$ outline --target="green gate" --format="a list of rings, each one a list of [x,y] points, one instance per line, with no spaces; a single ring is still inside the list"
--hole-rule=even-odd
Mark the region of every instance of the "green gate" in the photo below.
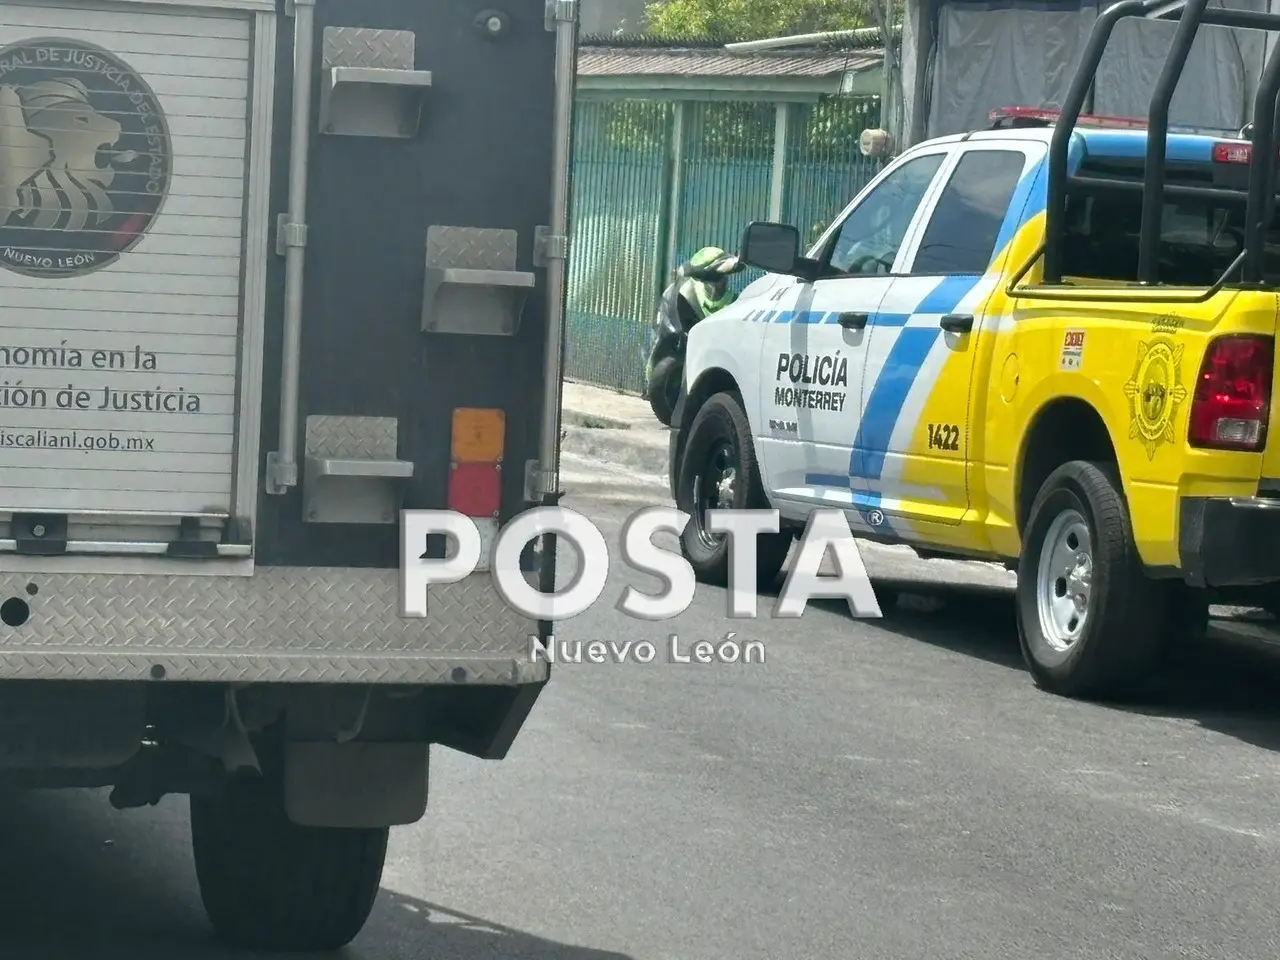
[[[642,391],[643,362],[656,301],[673,268],[698,249],[712,244],[735,251],[747,222],[777,218],[797,225],[809,243],[879,169],[879,162],[862,157],[857,145],[860,132],[879,123],[878,97],[832,97],[809,103],[733,101],[585,100],[578,104],[575,130],[566,348],[566,376],[636,394]],[[739,290],[758,274],[748,270],[734,279]]]

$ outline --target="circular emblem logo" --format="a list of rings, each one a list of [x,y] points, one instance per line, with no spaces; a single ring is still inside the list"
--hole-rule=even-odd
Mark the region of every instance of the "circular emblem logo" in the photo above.
[[[0,265],[25,275],[53,278],[82,275],[111,264],[145,235],[165,200],[171,177],[170,135],[159,103],[151,88],[126,62],[107,50],[81,41],[58,38],[33,38],[0,48]]]
[[[1184,348],[1165,337],[1140,343],[1134,373],[1124,386],[1125,395],[1129,399],[1131,419],[1130,438],[1138,440],[1145,448],[1149,459],[1153,459],[1158,445],[1174,441],[1173,421],[1181,404],[1187,396],[1187,391],[1181,384],[1181,362]]]
[[[870,525],[875,526],[881,526],[884,522],[884,516],[882,512],[876,508],[867,513],[867,520]]]

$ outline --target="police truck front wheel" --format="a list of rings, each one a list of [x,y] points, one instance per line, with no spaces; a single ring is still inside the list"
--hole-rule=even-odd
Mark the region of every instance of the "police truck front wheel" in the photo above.
[[[1146,577],[1134,541],[1129,515],[1118,481],[1100,464],[1078,461],[1062,465],[1047,478],[1033,503],[1024,533],[1017,582],[1018,629],[1023,656],[1038,686],[1069,698],[1108,698],[1126,695],[1152,676],[1160,662],[1162,641],[1170,609],[1167,586]]]
[[[279,788],[261,777],[230,780],[217,795],[190,797],[190,817],[193,851],[199,888],[209,918],[219,936],[231,944],[257,950],[295,952],[336,950],[353,940],[367,921],[379,888],[388,840],[388,829],[328,829],[297,826],[286,818]]]
[[[701,582],[723,586],[728,584],[730,549],[727,535],[708,530],[707,511],[721,509],[769,509],[753,446],[750,426],[740,400],[729,392],[712,396],[699,410],[690,426],[678,476],[676,505],[691,517],[681,537],[682,552]],[[758,588],[767,588],[777,579],[793,541],[791,533],[760,533],[756,539]]]

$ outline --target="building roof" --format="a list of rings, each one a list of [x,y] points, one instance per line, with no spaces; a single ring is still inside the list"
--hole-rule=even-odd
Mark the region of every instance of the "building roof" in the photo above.
[[[865,50],[837,52],[731,54],[723,50],[691,49],[621,49],[620,48],[580,47],[577,70],[580,76],[795,77],[828,77],[878,66],[882,59],[882,51]]]
[[[642,37],[611,38],[601,37],[583,37],[580,43],[577,70],[582,77],[717,77],[766,78],[779,77],[812,78],[830,77],[880,66],[884,50],[853,47],[796,48],[747,54],[727,52],[722,41],[663,41]]]

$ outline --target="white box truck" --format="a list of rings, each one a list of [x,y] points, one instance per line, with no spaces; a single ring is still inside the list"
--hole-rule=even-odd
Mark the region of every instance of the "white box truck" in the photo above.
[[[390,825],[416,823],[426,810],[430,745],[502,759],[549,677],[548,664],[530,659],[530,641],[551,629],[518,616],[500,599],[485,565],[458,583],[433,586],[426,618],[399,615],[400,510],[450,507],[492,531],[525,509],[557,502],[567,205],[576,30],[575,0],[424,3],[381,0],[0,0],[0,786],[111,787],[115,806],[145,806],[170,793],[189,794],[193,849],[203,900],[215,929],[228,940],[260,949],[335,949],[357,935],[377,895]],[[533,543],[523,557],[526,576],[546,590],[554,583],[554,544]]]

